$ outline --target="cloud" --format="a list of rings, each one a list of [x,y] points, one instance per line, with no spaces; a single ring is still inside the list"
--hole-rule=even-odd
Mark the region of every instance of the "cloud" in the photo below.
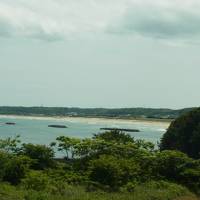
[[[0,37],[31,37],[44,40],[57,40],[66,38],[70,38],[97,33],[104,34],[116,34],[120,35],[127,34],[134,36],[139,35],[143,37],[183,40],[193,40],[200,39],[200,2],[197,0],[144,0],[63,0],[14,0],[1,0],[0,5]]]
[[[134,34],[141,35],[145,37],[157,38],[164,39],[189,40],[200,38],[200,3],[192,0],[188,3],[188,1],[168,1],[160,0],[159,2],[154,0],[150,3],[146,1],[146,3],[136,3],[136,1],[131,5],[123,17],[111,27],[109,29],[110,33],[130,34]]]

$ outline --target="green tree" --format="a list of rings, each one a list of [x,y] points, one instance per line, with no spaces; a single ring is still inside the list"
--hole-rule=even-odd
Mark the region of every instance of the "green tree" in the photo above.
[[[89,176],[92,181],[100,183],[101,185],[108,186],[113,190],[117,189],[121,186],[126,184],[130,181],[137,180],[140,169],[138,165],[133,161],[130,158],[129,160],[125,159],[120,159],[115,157],[111,155],[101,155],[98,159],[92,160],[90,163],[90,168],[89,166],[90,171]]]
[[[76,145],[80,143],[81,141],[81,140],[77,138],[73,138],[62,136],[59,137],[55,139],[58,141],[58,150],[64,152],[65,154],[67,159],[68,159],[72,158],[73,159],[76,154],[75,149]]]
[[[24,178],[29,169],[29,167],[32,161],[31,159],[25,156],[11,156],[6,164],[5,175],[4,173],[3,180],[11,183],[12,184],[17,184],[21,182],[22,178]]]
[[[163,136],[161,140],[160,149],[163,150],[168,150],[166,149],[173,150],[178,150],[183,152],[194,158],[200,158],[200,108],[199,108],[181,116],[171,123],[170,127],[167,131]]]
[[[17,136],[13,138],[9,137],[5,139],[0,139],[0,150],[6,152],[6,153],[10,153],[17,154],[20,150],[20,144],[21,142],[19,138],[20,137],[18,134]]]
[[[27,156],[35,161],[32,165],[34,169],[44,169],[49,167],[53,167],[55,162],[54,161],[54,152],[52,148],[48,146],[44,145],[32,144],[24,144],[22,145],[21,154]]]
[[[0,151],[0,182],[2,180],[5,174],[7,164],[9,161],[9,155],[7,153],[3,152]]]
[[[95,133],[93,139],[98,139],[110,142],[119,143],[125,143],[123,144],[130,143],[134,143],[134,138],[130,136],[130,135],[120,131],[116,130],[111,130],[113,131],[107,131],[102,133],[96,134]]]
[[[181,152],[177,151],[166,150],[159,153],[157,153],[155,163],[156,161],[156,172],[159,178],[162,178],[167,179],[173,181],[179,181],[180,179],[180,174],[183,170],[183,166],[187,163],[191,162],[193,160],[190,158],[185,154]]]

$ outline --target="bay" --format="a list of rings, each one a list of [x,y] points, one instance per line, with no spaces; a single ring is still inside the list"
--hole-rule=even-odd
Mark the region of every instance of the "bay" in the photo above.
[[[103,131],[99,129],[104,127],[111,128],[115,128],[138,129],[141,131],[139,132],[128,133],[136,139],[143,139],[147,141],[153,142],[155,144],[160,141],[160,139],[170,124],[166,122],[157,122],[145,121],[131,120],[109,119],[95,118],[91,118],[55,117],[37,117],[15,116],[0,116],[0,138],[14,137],[19,134],[21,141],[27,143],[44,144],[48,144],[56,140],[57,136],[67,136],[79,138],[89,138],[98,133]],[[68,127],[63,129],[57,128],[47,127],[51,124],[60,125],[64,125]],[[10,122],[17,123],[14,125],[6,125],[5,122]]]

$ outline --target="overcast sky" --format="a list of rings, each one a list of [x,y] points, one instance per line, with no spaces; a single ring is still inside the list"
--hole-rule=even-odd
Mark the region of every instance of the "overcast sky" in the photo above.
[[[200,0],[41,0],[0,0],[0,105],[49,106],[106,107],[157,107],[180,108],[200,105],[200,4]]]

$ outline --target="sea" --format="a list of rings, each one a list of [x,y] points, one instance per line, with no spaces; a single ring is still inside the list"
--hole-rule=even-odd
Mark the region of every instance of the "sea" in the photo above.
[[[168,127],[170,123],[164,122],[155,122],[147,121],[129,120],[113,119],[91,118],[65,117],[37,117],[15,116],[8,116],[2,115],[0,118],[0,139],[4,139],[10,137],[14,137],[20,134],[20,140],[24,143],[45,144],[49,144],[55,141],[58,136],[66,136],[78,138],[91,138],[95,134],[102,132],[101,128],[114,128],[139,129],[141,132],[130,132],[128,133],[136,139],[143,139],[147,141],[153,142],[154,144],[158,143]],[[68,128],[56,128],[48,127],[48,125],[64,125]],[[15,123],[15,125],[6,125],[7,122]]]

